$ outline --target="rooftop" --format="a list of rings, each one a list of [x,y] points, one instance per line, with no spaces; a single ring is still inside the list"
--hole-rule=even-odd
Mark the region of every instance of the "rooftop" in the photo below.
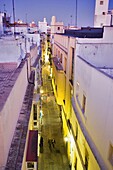
[[[97,28],[87,27],[83,27],[80,29],[76,29],[74,30],[70,29],[66,29],[64,33],[58,33],[61,35],[74,37],[83,38],[102,38],[103,36],[103,28]]]
[[[89,65],[90,66],[96,69],[108,77],[112,79],[113,79],[113,67],[107,67],[103,66],[99,67],[101,66],[96,66],[82,58],[83,57],[77,56],[79,58]]]
[[[12,62],[16,62],[18,63],[20,56],[21,52],[20,54],[20,45],[19,40],[15,40],[13,36],[3,36],[5,37],[1,37],[0,40],[0,63],[3,62],[1,63]]]
[[[13,87],[20,72],[23,65],[24,65],[24,60],[19,66],[17,69],[17,63],[0,63],[0,111],[1,111],[11,91],[11,90]]]

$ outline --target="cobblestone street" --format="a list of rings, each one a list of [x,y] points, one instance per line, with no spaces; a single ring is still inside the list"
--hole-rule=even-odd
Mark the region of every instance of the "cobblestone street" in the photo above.
[[[42,128],[41,135],[43,138],[43,151],[44,152],[40,153],[38,163],[38,170],[69,170],[69,165],[65,149],[62,132],[61,129],[61,121],[59,115],[59,108],[55,100],[55,98],[52,91],[51,81],[52,80],[48,79],[48,73],[45,66],[45,68],[43,68],[43,87],[44,91],[48,94],[46,100],[42,101],[43,118],[42,119]],[[55,139],[55,143],[53,148],[53,145],[50,143],[48,143],[49,138],[50,139]]]

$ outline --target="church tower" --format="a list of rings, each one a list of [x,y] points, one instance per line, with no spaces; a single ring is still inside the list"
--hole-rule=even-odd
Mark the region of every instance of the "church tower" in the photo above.
[[[96,0],[95,6],[95,10],[94,23],[94,27],[98,27],[109,26],[110,24],[111,16],[112,15],[108,13],[109,0]]]

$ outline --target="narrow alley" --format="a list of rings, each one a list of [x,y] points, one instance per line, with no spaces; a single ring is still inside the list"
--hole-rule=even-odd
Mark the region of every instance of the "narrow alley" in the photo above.
[[[59,108],[55,100],[55,98],[52,89],[51,80],[48,73],[49,73],[48,67],[47,65],[43,67],[42,77],[43,75],[43,92],[45,92],[42,96],[42,109],[43,113],[41,129],[41,135],[43,138],[43,148],[40,149],[40,153],[38,163],[38,170],[61,170],[66,169],[64,170],[69,170],[69,165],[67,157],[63,139],[62,130],[62,126],[61,121],[59,115]],[[51,140],[54,139],[55,141],[53,145],[52,146]]]

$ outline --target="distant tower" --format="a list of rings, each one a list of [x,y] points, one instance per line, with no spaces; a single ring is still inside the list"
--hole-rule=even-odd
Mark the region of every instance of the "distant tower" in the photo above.
[[[63,33],[63,25],[64,27],[63,22],[58,22],[56,21],[56,17],[54,16],[52,16],[51,23],[51,35],[52,35],[56,33]]]
[[[54,16],[52,16],[52,19],[51,23],[55,24],[56,22],[56,17]]]
[[[57,33],[63,33],[64,29],[64,25],[63,22],[58,22],[56,21],[56,17],[54,16],[52,16],[51,23],[51,44],[55,43],[54,42],[54,35]]]
[[[101,27],[110,25],[111,15],[109,14],[108,13],[109,0],[96,0],[95,9],[94,23],[94,27]]]
[[[40,20],[38,23],[40,33],[46,33],[47,35],[47,22],[45,17],[42,22]]]

